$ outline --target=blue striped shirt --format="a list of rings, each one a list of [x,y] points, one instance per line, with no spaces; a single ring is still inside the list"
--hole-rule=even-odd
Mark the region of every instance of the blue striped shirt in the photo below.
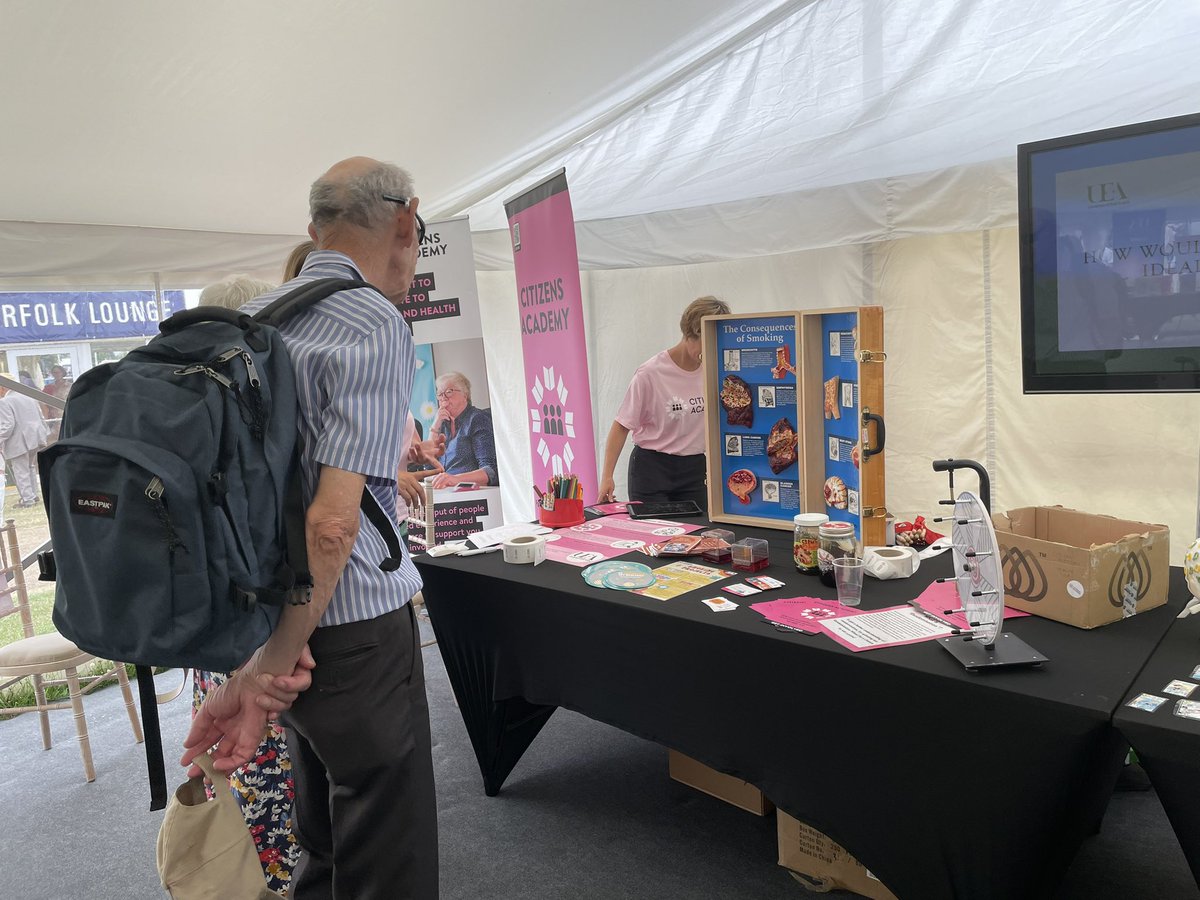
[[[415,354],[412,336],[399,311],[374,288],[363,288],[335,293],[280,327],[296,373],[301,437],[304,441],[301,468],[304,502],[309,505],[314,497],[321,465],[366,475],[368,487],[392,522],[396,519],[396,475],[400,461],[402,436],[412,388]],[[405,548],[401,567],[386,573],[377,565],[389,553],[381,536],[360,510],[359,532],[348,562],[319,625],[328,626],[372,619],[402,607],[421,587],[421,580]],[[253,313],[304,282],[324,277],[363,278],[352,259],[333,250],[310,253],[299,277],[245,305],[242,310]]]

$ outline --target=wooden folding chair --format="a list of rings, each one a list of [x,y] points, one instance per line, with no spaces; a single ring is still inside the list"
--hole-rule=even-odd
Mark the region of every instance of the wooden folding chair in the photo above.
[[[120,685],[136,743],[142,743],[143,737],[125,666],[118,662],[102,674],[80,677],[77,669],[96,658],[93,654],[83,651],[56,631],[39,635],[35,633],[14,521],[10,519],[0,529],[0,617],[19,613],[24,637],[0,648],[0,680],[0,691],[27,679],[31,679],[35,698],[34,705],[0,710],[5,715],[36,711],[40,715],[43,748],[49,750],[52,746],[48,712],[68,708],[73,711],[87,782],[95,781],[95,774],[82,697],[114,676]],[[69,701],[52,702],[47,700],[46,687],[64,684],[68,685]]]

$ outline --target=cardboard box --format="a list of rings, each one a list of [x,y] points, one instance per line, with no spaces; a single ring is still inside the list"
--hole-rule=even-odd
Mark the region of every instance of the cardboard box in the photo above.
[[[774,809],[773,804],[753,785],[717,771],[683,754],[669,750],[669,774],[672,779],[682,783],[759,816],[765,816]]]
[[[793,876],[810,890],[824,892],[836,889],[851,891],[874,900],[896,900],[895,895],[861,863],[841,846],[818,830],[788,815],[780,810],[777,814],[779,865],[791,870]]]
[[[1095,628],[1165,604],[1167,598],[1170,536],[1167,526],[1118,519],[1054,506],[1021,508],[992,516],[1002,561],[1006,603],[1011,607],[1081,628]]]

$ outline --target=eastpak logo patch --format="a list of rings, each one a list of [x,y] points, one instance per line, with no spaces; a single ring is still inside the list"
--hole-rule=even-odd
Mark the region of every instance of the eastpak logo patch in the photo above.
[[[114,518],[117,501],[116,495],[92,491],[71,491],[70,496],[70,509],[73,514],[87,515]]]

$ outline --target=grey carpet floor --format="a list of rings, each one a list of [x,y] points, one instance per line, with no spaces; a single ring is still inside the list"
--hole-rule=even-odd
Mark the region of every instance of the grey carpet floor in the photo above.
[[[665,749],[573,713],[558,711],[517,767],[499,797],[487,798],[436,647],[425,650],[438,792],[442,897],[536,900],[634,898],[695,898],[699,900],[770,900],[808,895],[776,862],[775,818],[757,818],[669,780]],[[98,780],[85,784],[69,712],[51,718],[57,743],[49,753],[41,750],[36,717],[25,715],[0,723],[0,897],[15,900],[136,900],[166,896],[158,883],[154,861],[155,838],[163,813],[149,813],[143,750],[134,744],[117,688],[105,688],[88,699],[87,711]],[[1101,833],[1085,842],[1057,896],[1070,900],[1102,898],[1200,898],[1200,894],[1153,791],[1115,794]],[[186,731],[190,707],[182,697],[162,708],[165,745],[172,756]],[[179,675],[160,675],[162,690]]]

